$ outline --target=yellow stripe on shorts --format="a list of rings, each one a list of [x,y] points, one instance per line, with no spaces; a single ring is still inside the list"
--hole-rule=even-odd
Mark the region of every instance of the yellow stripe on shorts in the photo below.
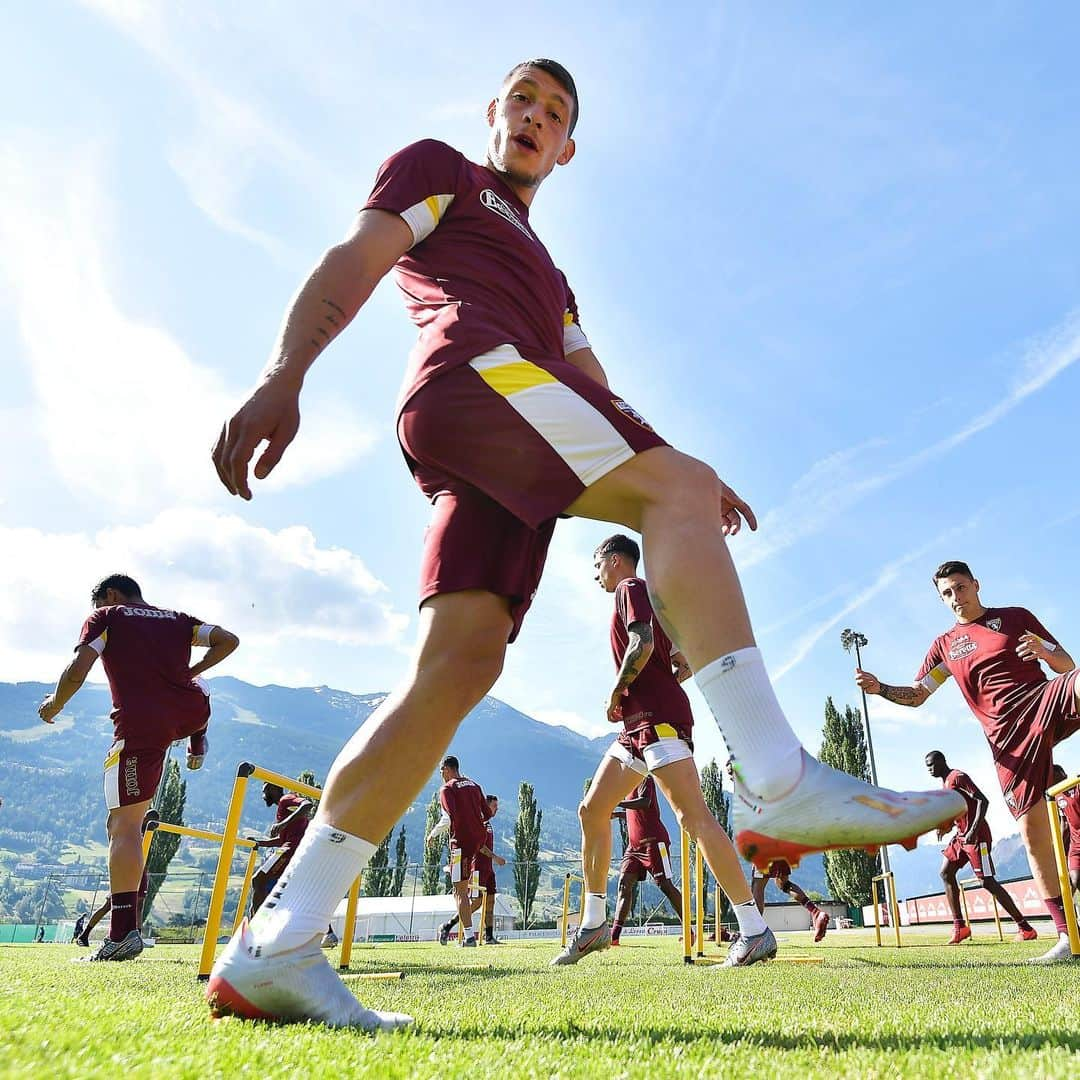
[[[654,730],[659,737],[670,738],[678,738],[678,734],[676,730],[673,726],[666,724],[654,725]]]
[[[104,763],[104,771],[115,767],[118,765],[123,748],[121,744],[108,754]]]
[[[489,386],[502,396],[507,397],[539,385],[558,382],[555,376],[527,360],[515,361],[482,369],[477,372]]]

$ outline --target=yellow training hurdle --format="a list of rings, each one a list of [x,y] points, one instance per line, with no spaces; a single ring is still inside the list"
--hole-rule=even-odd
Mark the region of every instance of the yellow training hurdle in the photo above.
[[[878,947],[882,946],[881,933],[881,924],[879,916],[879,904],[878,881],[882,882],[884,886],[886,907],[893,925],[896,947],[901,948],[900,923],[894,876],[892,871],[875,876],[871,881],[876,941]]]
[[[976,877],[957,882],[959,889],[964,919],[967,926],[971,929],[971,921],[969,916],[967,900],[967,889],[981,887],[982,881]],[[999,908],[995,897],[991,896],[996,926],[1000,941],[1004,943],[1004,935],[1000,917]]]
[[[1055,797],[1080,785],[1080,774],[1067,779],[1047,790],[1046,800],[1056,864],[1068,931],[1071,952],[1073,956],[1080,956],[1080,929],[1078,925],[1076,909],[1068,867],[1062,826]]]
[[[568,872],[565,876],[563,894],[561,933],[561,947],[566,948],[568,932],[569,904],[572,882],[577,881],[581,884],[578,918],[578,926],[580,926],[584,911],[586,894],[584,878],[581,876]]]

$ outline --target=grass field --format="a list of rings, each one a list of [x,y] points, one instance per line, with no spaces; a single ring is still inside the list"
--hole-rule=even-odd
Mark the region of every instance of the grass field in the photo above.
[[[879,1077],[1070,1077],[1080,1076],[1080,964],[1035,969],[1020,962],[1048,947],[1045,939],[1026,945],[989,943],[984,929],[982,941],[957,948],[918,944],[901,950],[872,948],[867,932],[833,933],[818,947],[804,934],[783,935],[781,956],[825,956],[822,965],[771,964],[735,971],[684,966],[675,938],[638,938],[570,969],[547,966],[557,946],[542,940],[467,951],[430,944],[358,946],[353,955],[353,971],[403,970],[404,981],[351,983],[366,1005],[409,1012],[418,1020],[413,1030],[376,1037],[309,1026],[277,1027],[231,1020],[210,1022],[195,975],[195,947],[162,945],[130,964],[82,966],[68,962],[81,951],[67,946],[0,946],[0,1077],[178,1077],[257,1076],[497,1077],[838,1076]]]

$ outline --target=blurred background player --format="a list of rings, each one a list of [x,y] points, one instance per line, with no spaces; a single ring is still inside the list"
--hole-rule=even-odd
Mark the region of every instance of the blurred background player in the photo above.
[[[811,916],[811,928],[814,932],[813,942],[820,942],[825,937],[830,919],[829,914],[818,907],[797,884],[790,880],[791,868],[787,863],[779,860],[773,862],[767,872],[762,872],[753,867],[751,886],[753,896],[759,911],[764,913],[766,888],[769,880],[773,880],[778,888],[804,907]]]
[[[263,784],[262,795],[265,805],[276,807],[276,819],[267,836],[255,838],[255,847],[260,848],[274,848],[278,849],[263,862],[252,876],[251,889],[251,914],[255,913],[262,905],[292,858],[309,825],[314,808],[313,801],[295,792],[286,792],[279,785],[268,782]]]
[[[476,856],[483,848],[489,855],[493,853],[487,843],[488,830],[486,825],[490,810],[479,785],[461,774],[458,759],[452,755],[447,755],[441,765],[441,775],[444,782],[438,794],[444,815],[431,831],[427,840],[434,840],[448,831],[450,836],[450,875],[460,923],[463,929],[462,946],[475,948],[476,940],[471,919],[473,908],[469,895],[470,882]],[[440,929],[440,942],[445,944],[449,934],[449,924],[444,924]]]
[[[108,935],[90,960],[130,960],[143,950],[138,925],[138,887],[143,870],[141,825],[160,781],[169,746],[178,739],[188,739],[188,768],[200,768],[207,750],[206,732],[210,716],[209,694],[198,676],[232,654],[239,640],[227,630],[180,612],[156,607],[144,601],[138,584],[128,575],[113,574],[92,588],[93,613],[85,622],[73,658],[60,677],[55,691],[43,701],[37,712],[43,721],[50,724],[80,687],[100,656],[112,691],[114,742],[105,759],[104,782],[108,821],[111,917]],[[208,650],[198,664],[190,664],[193,645]]]
[[[670,838],[661,818],[655,782],[651,776],[646,776],[627,798],[620,802],[612,816],[625,817],[627,827],[628,843],[622,857],[617,895],[617,906],[611,929],[611,946],[619,946],[622,929],[631,911],[637,885],[648,874],[671,903],[676,915],[681,919],[682,909],[682,894],[674,884],[670,862]]]
[[[943,786],[962,795],[967,805],[967,811],[955,822],[955,832],[943,851],[943,860],[940,875],[945,885],[947,899],[953,916],[953,932],[947,944],[956,945],[971,937],[971,931],[963,919],[957,873],[968,864],[981,884],[1016,923],[1018,942],[1037,939],[1037,932],[1022,914],[1010,893],[996,880],[991,852],[993,843],[991,831],[985,816],[990,802],[967,773],[949,767],[941,750],[926,754],[925,763],[931,775],[942,780]],[[939,838],[945,835],[948,829],[940,829]]]
[[[1017,822],[1036,884],[1059,935],[1055,945],[1032,963],[1069,962],[1072,957],[1047,815],[1043,805],[1045,791],[1050,785],[1054,747],[1080,729],[1080,703],[1075,665],[1070,655],[1031,612],[1020,607],[987,608],[980,602],[980,585],[965,562],[953,560],[939,565],[932,579],[940,600],[950,608],[957,623],[935,639],[912,685],[889,686],[867,671],[856,669],[856,684],[864,691],[904,706],[920,707],[951,675],[982,727],[991,751],[1006,803]],[[1044,663],[1056,676],[1049,680],[1040,663]]]
[[[478,886],[487,890],[471,899],[470,906],[472,915],[483,906],[484,928],[484,944],[502,944],[494,935],[495,898],[497,894],[497,882],[493,866],[505,866],[506,859],[494,853],[494,835],[491,820],[498,812],[499,801],[497,796],[488,793],[485,798],[490,814],[485,826],[485,842],[479,849],[473,860],[473,867]],[[439,935],[440,944],[446,944],[453,929],[459,923],[459,917],[455,916],[440,926]]]
[[[1056,796],[1056,802],[1063,821],[1067,859],[1070,881],[1074,893],[1080,890],[1080,785]],[[1068,779],[1068,775],[1060,765],[1054,765],[1052,772],[1052,785],[1056,785]]]

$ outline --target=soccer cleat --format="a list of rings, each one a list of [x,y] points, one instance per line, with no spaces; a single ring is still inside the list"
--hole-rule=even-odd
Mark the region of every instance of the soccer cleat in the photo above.
[[[89,940],[88,935],[82,935],[74,939],[74,943],[84,948],[88,948],[90,944]]]
[[[619,939],[612,938],[609,945],[610,948],[621,947]]]
[[[315,1021],[334,1027],[355,1027],[367,1031],[392,1030],[413,1023],[412,1017],[398,1013],[382,1013],[364,1008],[332,969],[321,951],[317,935],[302,946],[271,956],[264,956],[245,919],[215,964],[209,982],[206,997],[213,1017],[231,1016],[281,1022]]]
[[[319,947],[325,949],[331,949],[339,946],[339,939],[331,927],[323,936]]]
[[[189,737],[187,753],[186,766],[189,771],[196,771],[202,767],[209,748],[209,741],[205,730],[194,734]]]
[[[73,962],[125,961],[133,959],[140,955],[144,947],[143,939],[137,930],[131,930],[121,941],[116,941],[106,938],[94,953],[86,957],[76,957]]]
[[[971,929],[967,926],[954,927],[952,935],[946,943],[948,945],[957,945],[972,937]]]
[[[1034,940],[1038,938],[1038,933],[1034,927],[1029,926],[1026,928],[1018,928],[1014,940],[1018,942]]]
[[[606,921],[598,927],[588,928],[579,927],[564,949],[551,962],[551,966],[562,966],[575,964],[583,957],[591,953],[602,951],[610,947],[611,942],[609,926]]]
[[[812,920],[812,927],[814,931],[813,941],[816,943],[824,939],[829,925],[830,917],[827,912],[819,910],[814,916]]]
[[[493,934],[487,933],[484,937],[483,941],[484,945],[500,945],[504,943],[501,940],[496,938]]]
[[[475,936],[469,936],[459,941],[459,946],[465,948],[473,948],[477,947],[477,940]]]
[[[766,926],[765,931],[756,935],[739,937],[732,945],[721,967],[726,968],[751,965],[755,963],[772,959],[777,954],[777,943],[772,930]]]
[[[1047,965],[1073,962],[1079,959],[1072,954],[1068,934],[1059,934],[1056,944],[1043,954],[1037,957],[1027,960],[1026,963],[1036,965]]]
[[[449,923],[445,923],[441,925],[440,924],[438,938],[439,944],[444,946],[448,944],[451,927]]]
[[[766,800],[749,791],[736,775],[734,783],[735,844],[741,854],[765,873],[773,862],[782,860],[795,869],[803,856],[826,850],[860,848],[876,852],[880,845],[894,843],[911,844],[919,835],[953,821],[965,811],[964,799],[956,792],[944,789],[925,792],[898,792],[876,787],[824,765],[803,751],[801,774],[797,782],[782,796]]]

